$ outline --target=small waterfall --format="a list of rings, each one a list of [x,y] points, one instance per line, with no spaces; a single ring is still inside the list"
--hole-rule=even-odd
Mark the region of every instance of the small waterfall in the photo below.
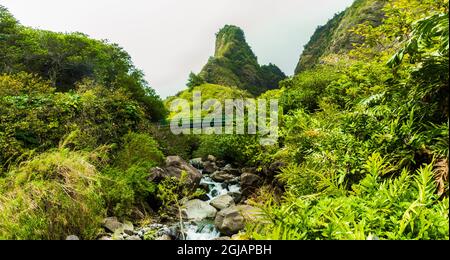
[[[220,232],[216,229],[214,224],[214,220],[207,220],[205,221],[189,223],[185,223],[184,229],[185,229],[186,240],[211,240],[220,237]],[[209,199],[207,202],[210,202],[221,195],[225,195],[229,193],[241,192],[241,188],[239,184],[228,185],[226,184],[214,181],[209,175],[204,175],[200,183],[208,185],[209,189],[207,195]]]
[[[203,222],[187,224],[185,227],[186,231],[186,240],[211,240],[220,237],[220,232],[215,228],[214,223],[213,221],[203,221]]]

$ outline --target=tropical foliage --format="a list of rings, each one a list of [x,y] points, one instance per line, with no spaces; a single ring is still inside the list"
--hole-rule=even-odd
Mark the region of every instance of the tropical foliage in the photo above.
[[[305,71],[282,83],[285,88],[282,97],[285,115],[282,129],[285,161],[289,163],[277,177],[287,191],[282,200],[269,199],[264,203],[259,202],[267,214],[267,222],[250,226],[247,232],[255,239],[449,239],[448,220],[448,76],[448,1],[407,1],[395,0],[388,2],[382,10],[385,16],[379,25],[361,24],[351,30],[365,40],[355,45],[350,52],[340,55],[342,62],[316,64],[314,69]],[[357,1],[355,5],[367,3],[372,1]]]
[[[205,195],[185,185],[186,173],[182,172],[180,178],[166,178],[156,184],[149,174],[164,163],[165,156],[178,155],[186,159],[215,155],[217,163],[231,163],[261,175],[263,186],[245,201],[263,209],[264,217],[251,222],[239,237],[251,239],[370,239],[449,239],[449,187],[448,183],[449,131],[449,31],[448,0],[356,0],[353,5],[316,30],[302,55],[295,76],[288,78],[273,63],[262,67],[245,39],[244,31],[235,26],[225,26],[217,35],[216,52],[199,74],[190,73],[186,90],[162,102],[145,80],[142,72],[134,66],[129,55],[117,45],[92,39],[81,33],[55,33],[22,26],[5,8],[0,6],[0,239],[63,239],[74,234],[83,239],[96,239],[100,233],[101,222],[107,215],[132,220],[137,213],[143,217],[164,218],[174,213],[180,221],[182,201]],[[278,143],[270,146],[262,146],[258,135],[173,135],[167,124],[177,113],[167,113],[174,99],[185,99],[189,108],[194,108],[194,93],[201,92],[201,100],[216,99],[223,105],[225,99],[278,99],[281,107]],[[194,116],[190,111],[182,116],[190,120]]]

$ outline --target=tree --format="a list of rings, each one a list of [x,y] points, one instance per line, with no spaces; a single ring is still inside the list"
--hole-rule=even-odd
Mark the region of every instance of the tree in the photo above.
[[[202,85],[206,83],[204,79],[200,76],[195,74],[196,73],[191,72],[189,76],[188,82],[187,85],[189,89],[193,89],[194,87]]]

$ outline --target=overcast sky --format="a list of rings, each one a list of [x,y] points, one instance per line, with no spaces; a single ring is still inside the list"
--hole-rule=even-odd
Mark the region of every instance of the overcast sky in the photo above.
[[[150,84],[162,98],[175,94],[184,88],[190,71],[199,72],[208,59],[214,52],[215,33],[226,24],[238,25],[245,31],[247,40],[257,56],[261,64],[273,63],[279,66],[287,75],[292,75],[303,47],[307,42],[317,26],[325,23],[336,13],[343,10],[353,2],[353,0],[125,0],[40,0],[36,1],[24,0],[0,0],[0,4],[6,6],[22,24],[42,29],[64,32],[80,31],[98,39],[107,39],[122,46],[130,53],[136,66],[144,71]]]

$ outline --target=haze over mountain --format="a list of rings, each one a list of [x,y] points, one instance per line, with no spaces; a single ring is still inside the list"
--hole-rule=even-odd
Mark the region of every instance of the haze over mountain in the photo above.
[[[214,51],[215,33],[226,24],[235,24],[244,30],[249,44],[257,55],[261,64],[275,63],[288,75],[292,75],[302,49],[318,25],[325,24],[334,14],[343,10],[353,2],[352,0],[318,0],[314,1],[302,0],[280,0],[275,2],[271,0],[229,0],[221,1],[199,0],[182,1],[176,0],[131,0],[126,3],[118,0],[95,0],[64,1],[46,0],[37,1],[21,0],[2,0],[1,4],[5,5],[23,25],[64,32],[79,31],[98,39],[107,39],[111,42],[117,43],[129,52],[135,65],[145,72],[147,80],[161,97],[171,96],[184,89],[190,71],[199,73],[208,58]]]

